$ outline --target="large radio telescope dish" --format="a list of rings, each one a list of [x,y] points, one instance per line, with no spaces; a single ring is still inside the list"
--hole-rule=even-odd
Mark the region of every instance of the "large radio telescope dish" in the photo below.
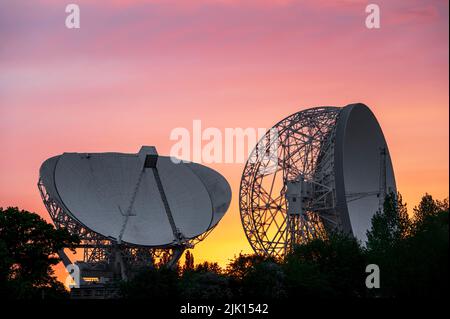
[[[304,110],[287,117],[272,127],[258,143],[250,155],[243,172],[240,187],[240,211],[243,227],[250,244],[257,254],[281,257],[290,251],[295,244],[300,244],[315,238],[323,238],[331,231],[339,231],[351,234],[363,242],[366,240],[366,231],[370,228],[372,215],[382,207],[386,193],[396,191],[394,174],[386,142],[381,129],[375,117],[368,107],[362,104],[354,104],[343,107],[319,107]]]
[[[231,189],[225,178],[217,172],[200,164],[175,160],[166,156],[159,156],[154,147],[143,146],[137,154],[111,153],[66,153],[48,159],[41,165],[38,186],[44,203],[57,228],[65,228],[72,234],[77,235],[81,241],[78,247],[84,249],[83,261],[78,263],[82,272],[100,280],[108,280],[120,273],[121,279],[126,279],[130,273],[141,267],[154,265],[157,261],[170,266],[175,264],[185,248],[191,248],[206,237],[218,223],[228,209],[231,199]],[[65,264],[71,263],[63,251],[59,252]]]

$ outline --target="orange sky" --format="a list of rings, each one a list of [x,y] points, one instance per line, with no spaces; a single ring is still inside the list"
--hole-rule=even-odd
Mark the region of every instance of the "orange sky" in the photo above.
[[[268,128],[284,117],[305,108],[322,105],[344,105],[354,102],[362,102],[370,106],[381,124],[390,148],[398,186],[411,209],[426,191],[438,198],[448,197],[449,138],[448,1],[377,1],[381,9],[381,30],[365,29],[365,6],[370,2],[355,0],[300,1],[174,0],[92,1],[78,0],[81,10],[81,30],[65,29],[65,3],[54,0],[27,1],[7,0],[0,3],[0,145],[0,206],[17,206],[37,213],[49,220],[36,186],[39,167],[46,158],[67,151],[90,152],[112,151],[137,152],[141,145],[155,145],[160,154],[167,154],[173,144],[168,137],[174,127],[191,128],[193,119],[201,119],[204,127],[263,127]],[[243,164],[210,165],[227,178],[234,192],[230,210],[208,239],[195,248],[194,253],[197,262],[205,260],[217,261],[223,265],[236,253],[251,252],[240,223],[238,207],[238,190]]]

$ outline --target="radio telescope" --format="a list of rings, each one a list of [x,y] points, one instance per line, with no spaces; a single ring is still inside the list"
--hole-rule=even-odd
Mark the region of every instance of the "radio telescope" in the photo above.
[[[79,248],[83,248],[83,260],[76,263],[80,270],[81,286],[93,283],[106,283],[115,278],[126,279],[137,269],[158,263],[173,266],[186,248],[191,248],[206,237],[222,218],[229,206],[231,198],[231,189],[224,177],[214,170],[193,162],[184,162],[174,163],[172,158],[158,155],[155,147],[143,146],[138,154],[108,153],[66,153],[48,159],[41,165],[38,186],[44,203],[56,227],[66,229],[72,234],[78,235],[81,241]],[[62,250],[60,254],[65,264],[70,264],[70,260]]]
[[[352,235],[362,242],[366,241],[366,231],[370,228],[372,215],[382,207],[387,192],[396,192],[395,178],[388,148],[381,129],[375,117],[365,104],[352,104],[344,107],[319,107],[307,109],[286,117],[270,129],[258,143],[250,155],[242,174],[239,199],[241,219],[248,241],[257,254],[278,257],[282,257],[292,249],[293,245],[303,243],[315,238],[322,238],[332,231],[341,231]]]

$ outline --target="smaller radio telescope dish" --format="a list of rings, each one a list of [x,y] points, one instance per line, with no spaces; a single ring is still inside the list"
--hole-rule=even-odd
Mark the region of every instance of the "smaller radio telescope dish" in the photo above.
[[[291,250],[293,245],[304,243],[314,238],[322,238],[332,231],[341,231],[352,235],[362,242],[366,241],[366,233],[371,225],[371,219],[375,212],[381,209],[387,193],[396,192],[395,178],[387,144],[376,118],[365,104],[352,104],[344,107],[318,107],[304,110],[287,117],[272,127],[258,143],[250,155],[243,172],[240,187],[240,211],[242,224],[250,244],[257,254],[281,257]]]
[[[217,172],[200,164],[175,160],[166,156],[159,156],[154,147],[143,146],[138,154],[108,153],[66,153],[50,158],[43,163],[40,170],[39,188],[45,205],[56,226],[65,228],[82,239],[81,248],[86,248],[84,262],[108,262],[112,259],[127,258],[126,263],[119,260],[119,264],[130,264],[131,268],[138,263],[152,262],[158,253],[165,253],[164,261],[173,264],[179,258],[185,247],[190,248],[205,237],[217,224],[228,209],[231,199],[231,189],[225,178]],[[122,272],[122,278],[127,276]]]

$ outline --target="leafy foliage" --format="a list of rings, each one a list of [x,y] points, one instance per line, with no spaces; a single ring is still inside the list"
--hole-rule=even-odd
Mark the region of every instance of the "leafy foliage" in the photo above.
[[[408,220],[406,213],[398,213],[402,205],[385,205],[384,213],[377,213],[374,217],[372,229],[368,234],[368,240],[366,253],[368,262],[377,264],[381,270],[381,289],[374,294],[381,296],[413,297],[428,296],[443,296],[448,295],[448,250],[449,244],[448,201],[439,202],[434,200],[430,195],[426,194],[418,206],[414,208],[414,220]],[[383,222],[388,225],[388,231],[382,231]],[[392,196],[387,201],[395,202]],[[400,195],[396,200],[401,202]]]
[[[371,229],[367,233],[368,242],[363,245],[353,237],[343,233],[332,233],[325,239],[317,239],[298,246],[282,260],[255,255],[239,254],[223,269],[216,263],[205,262],[196,265],[191,251],[186,252],[184,265],[169,269],[163,263],[152,268],[143,270],[128,281],[121,284],[122,298],[136,299],[181,298],[185,300],[216,300],[233,299],[276,300],[315,297],[448,297],[449,200],[438,201],[426,194],[418,206],[413,209],[413,219],[409,218],[406,206],[400,194],[390,194],[385,198],[384,209],[373,216]],[[57,230],[35,214],[12,208],[0,209],[0,297],[19,298],[41,298],[43,294],[49,298],[68,296],[63,286],[56,280],[51,267],[59,262],[55,252],[64,247],[70,247],[78,241],[63,230]],[[365,287],[366,265],[375,263],[379,266],[381,278],[381,289],[369,289]]]
[[[256,255],[250,255],[240,254],[227,267],[226,272],[230,279],[230,284],[233,290],[235,297],[257,298],[270,299],[282,299],[287,297],[284,284],[285,275],[281,266],[277,260]]]
[[[389,194],[385,200],[384,209],[374,215],[371,228],[368,232],[368,240],[365,246],[349,235],[340,233],[330,234],[327,239],[318,239],[297,247],[282,260],[278,260],[257,255],[238,254],[223,270],[215,263],[206,263],[195,265],[192,253],[188,252],[185,257],[185,264],[177,271],[173,271],[169,281],[165,274],[166,270],[149,270],[145,275],[127,283],[128,287],[135,287],[124,295],[130,298],[149,297],[153,295],[178,297],[187,300],[236,299],[275,300],[316,297],[363,297],[444,296],[448,295],[448,201],[434,201],[430,195],[425,195],[418,207],[414,208],[414,219],[409,218],[406,206],[403,202],[400,194]],[[365,286],[366,266],[373,263],[379,266],[381,274],[381,289],[369,289]]]
[[[384,252],[399,241],[407,237],[411,229],[411,222],[408,216],[406,204],[403,203],[401,193],[396,194],[392,193],[386,196],[383,207],[383,211],[379,211],[375,213],[372,219],[372,225],[367,234],[368,241],[367,242],[367,248],[372,251],[376,251],[382,253]]]
[[[165,267],[157,267],[155,268],[145,269],[138,273],[132,280],[122,283],[121,288],[121,294],[124,298],[131,299],[163,299],[179,295],[177,284],[178,280],[178,274],[176,270],[169,269]]]
[[[230,298],[232,294],[229,285],[229,280],[222,272],[222,268],[216,263],[205,262],[195,266],[187,267],[183,267],[184,269],[179,281],[180,297],[190,300],[221,300]],[[190,260],[186,258],[186,263],[190,263]]]
[[[63,297],[67,295],[64,287],[55,277],[52,267],[60,261],[56,254],[61,249],[65,247],[71,247],[79,240],[69,234],[66,230],[56,229],[36,214],[11,207],[5,209],[0,208],[0,294],[2,298],[23,299],[50,297]]]
[[[287,256],[284,266],[286,275],[289,292],[291,296],[298,295],[327,297],[344,296],[351,297],[362,296],[365,290],[364,281],[365,274],[364,271],[366,264],[362,249],[357,240],[348,235],[340,233],[334,233],[324,240],[314,240],[307,244],[298,246],[294,249],[293,253]]]

